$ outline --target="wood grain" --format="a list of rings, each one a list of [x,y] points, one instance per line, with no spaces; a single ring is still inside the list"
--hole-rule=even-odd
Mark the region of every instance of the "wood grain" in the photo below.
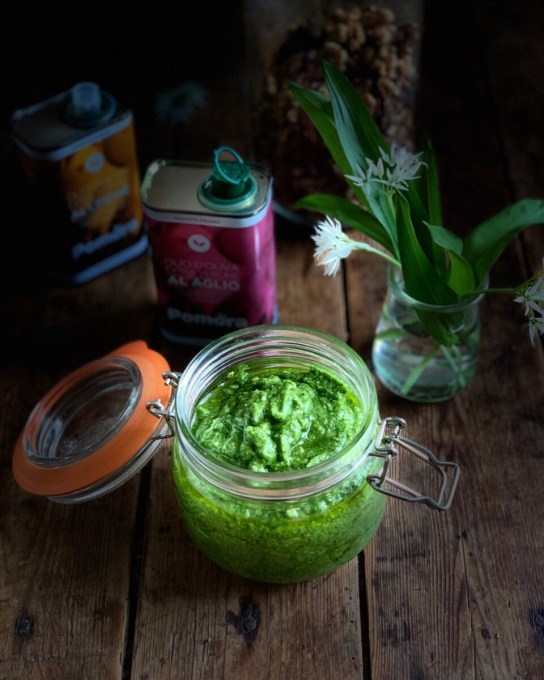
[[[63,506],[24,493],[13,481],[10,468],[13,445],[34,403],[66,372],[132,339],[143,338],[165,355],[173,369],[182,370],[197,350],[170,345],[159,339],[155,322],[156,294],[148,255],[82,287],[51,286],[42,276],[25,217],[41,207],[22,204],[14,182],[14,160],[6,128],[0,138],[3,170],[0,185],[5,222],[0,260],[0,324],[3,348],[0,358],[0,680],[159,680],[168,679],[365,680],[534,680],[544,676],[544,505],[544,359],[540,340],[533,349],[523,325],[523,311],[507,296],[487,297],[482,305],[481,361],[473,384],[449,403],[430,405],[410,404],[378,388],[381,416],[400,415],[408,421],[408,435],[462,466],[461,482],[450,511],[442,513],[390,499],[382,525],[363,554],[332,574],[301,585],[275,586],[247,581],[222,571],[196,550],[183,528],[171,478],[170,442],[163,443],[151,464],[118,491],[81,506]],[[426,4],[419,112],[420,134],[429,133],[437,152],[447,224],[460,234],[513,201],[527,197],[544,198],[544,94],[543,5],[535,0],[473,3],[470,7],[445,0]],[[308,228],[277,221],[279,311],[282,322],[316,327],[348,341],[371,366],[371,344],[385,289],[384,264],[364,252],[350,258],[342,276],[330,279],[314,263]],[[115,92],[115,80],[136,106],[144,163],[171,143],[182,153],[179,129],[158,140],[153,133],[153,95],[177,81],[183,45],[179,41],[168,54],[175,73],[154,74],[146,53],[132,70],[100,68]],[[43,53],[45,41],[37,27],[25,33],[18,24],[17,40],[51,67],[39,82],[31,77],[27,62],[14,60],[5,79],[3,113],[67,86],[79,62],[63,54],[56,72],[53,52]],[[190,138],[191,153],[206,155],[223,131],[233,145],[247,141],[247,110],[237,121],[231,117],[245,91],[231,70],[216,90],[230,105],[213,117],[213,127],[199,119],[200,138]],[[543,266],[544,226],[540,224],[513,241],[493,270],[494,285],[515,285]],[[402,455],[394,467],[399,480],[427,481]],[[147,37],[147,21],[137,16],[138,26]],[[37,41],[21,41],[28,33]]]
[[[286,586],[275,586],[247,581],[219,569],[195,548],[183,530],[171,480],[169,452],[167,448],[153,460],[145,551],[135,633],[132,672],[136,678],[195,678],[265,677],[273,680],[291,677],[320,680],[325,677],[360,678],[363,664],[359,593],[359,572],[356,558],[334,573],[311,582]],[[278,246],[278,298],[283,322],[303,324],[345,336],[345,308],[341,277],[331,283],[315,270],[310,239],[291,237]]]
[[[136,525],[139,479],[133,479],[117,492],[80,506],[63,506],[44,499],[30,496],[17,487],[11,475],[11,453],[17,437],[32,407],[55,382],[72,369],[113,349],[129,338],[149,336],[150,287],[148,262],[140,261],[78,289],[53,288],[47,295],[28,296],[23,325],[13,327],[25,335],[25,342],[12,347],[4,361],[0,374],[3,413],[6,425],[2,430],[2,454],[0,508],[2,527],[0,539],[2,607],[0,645],[0,678],[121,678],[129,608],[129,593],[134,556],[133,539]]]
[[[458,461],[462,470],[461,484],[450,512],[439,515],[391,501],[378,534],[364,554],[369,610],[372,678],[537,678],[544,667],[543,649],[538,640],[543,579],[536,555],[543,555],[541,490],[544,484],[543,397],[542,364],[541,346],[532,349],[522,328],[523,313],[513,305],[511,297],[487,298],[482,305],[482,358],[473,385],[450,403],[425,407],[406,405],[382,393],[382,411],[401,408],[413,436],[435,449],[443,457]],[[525,33],[520,24],[510,33],[502,23],[513,8],[481,8],[480,24],[470,20],[460,5],[448,3],[428,19],[434,31],[428,38],[421,92],[422,117],[439,158],[446,220],[460,235],[510,202],[528,196],[542,196],[543,191],[522,168],[527,161],[525,140],[516,137],[519,106],[531,88],[528,79],[517,81],[512,71],[520,62],[529,67],[521,48]],[[544,253],[541,227],[535,227],[509,247],[493,271],[494,285],[517,285],[537,266]],[[368,291],[371,265],[350,265],[348,295],[356,301],[355,289]],[[494,36],[517,38],[517,52],[510,39],[508,55],[493,40]],[[363,349],[371,337],[366,329],[356,337]],[[361,307],[351,303],[350,318],[361,318]],[[524,258],[524,243],[529,252],[528,263]],[[479,112],[472,119],[464,110]],[[534,20],[528,12],[524,21]]]

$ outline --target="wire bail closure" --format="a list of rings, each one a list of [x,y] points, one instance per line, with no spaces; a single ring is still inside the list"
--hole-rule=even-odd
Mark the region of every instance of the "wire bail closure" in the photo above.
[[[410,502],[421,502],[434,509],[441,510],[447,510],[451,505],[458,483],[460,475],[459,465],[450,461],[442,461],[436,458],[432,452],[422,445],[400,435],[407,422],[397,417],[388,417],[382,421],[381,427],[376,439],[375,450],[371,455],[382,458],[386,461],[380,474],[368,475],[367,480],[374,490],[392,497]],[[441,478],[440,488],[436,499],[421,493],[408,486],[394,480],[387,476],[389,466],[393,459],[397,457],[401,450],[405,450],[429,465],[438,472]]]
[[[368,475],[367,481],[373,489],[388,496],[410,502],[421,502],[436,510],[447,510],[451,505],[458,483],[460,475],[459,465],[450,461],[442,461],[436,458],[432,452],[422,445],[400,435],[401,431],[406,427],[406,421],[398,417],[388,417],[382,421],[380,429],[375,441],[375,449],[370,455],[384,459],[384,465],[380,474]],[[435,499],[387,476],[389,466],[402,450],[409,452],[438,472],[441,478],[440,489]],[[155,436],[153,440],[164,440],[176,435],[174,420],[174,405],[177,388],[182,374],[168,371],[162,374],[165,384],[172,387],[169,403],[165,407],[160,399],[146,403],[146,409],[157,418],[164,418],[169,430]]]
[[[153,440],[163,440],[175,436],[176,432],[173,424],[174,416],[174,405],[176,393],[181,374],[176,372],[166,371],[162,375],[165,385],[173,387],[172,389],[168,403],[165,407],[160,399],[150,401],[146,403],[146,410],[157,418],[163,418],[169,428],[169,432],[164,432],[154,437]]]

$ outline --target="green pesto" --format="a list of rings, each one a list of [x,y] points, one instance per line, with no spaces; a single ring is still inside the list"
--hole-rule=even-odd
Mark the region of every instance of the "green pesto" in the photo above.
[[[291,500],[261,500],[239,496],[217,488],[188,466],[184,458],[183,443],[176,438],[173,454],[173,478],[184,524],[194,542],[208,557],[227,570],[255,580],[276,583],[304,581],[335,570],[359,553],[376,532],[384,513],[386,497],[374,491],[366,481],[367,476],[380,470],[382,463],[378,458],[369,457],[342,481],[313,495]],[[213,450],[213,455],[239,467],[280,471],[311,466],[335,454],[352,441],[365,421],[364,410],[346,385],[326,372],[316,369],[274,367],[270,369],[250,371],[244,367],[226,375],[196,409],[193,432],[202,445]],[[264,430],[263,444],[259,438],[244,439],[244,431],[259,424]]]
[[[253,371],[243,364],[228,372],[224,380],[196,407],[192,430],[196,440],[216,457],[235,466],[259,472],[275,472],[302,469],[316,465],[343,449],[361,428],[364,415],[360,404],[345,384],[326,372],[313,368],[277,367]]]

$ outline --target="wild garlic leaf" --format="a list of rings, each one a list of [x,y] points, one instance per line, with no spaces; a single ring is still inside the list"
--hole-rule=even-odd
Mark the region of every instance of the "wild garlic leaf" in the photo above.
[[[348,161],[336,129],[333,117],[332,107],[329,99],[323,96],[321,93],[306,89],[292,83],[290,89],[293,95],[313,123],[336,163],[343,173],[348,173],[352,170]]]
[[[393,247],[390,239],[383,227],[374,215],[366,209],[362,208],[346,198],[330,194],[314,193],[302,198],[296,202],[295,207],[317,212],[334,217],[342,223],[350,226],[367,235],[392,253]]]
[[[447,251],[449,260],[449,264],[447,272],[447,282],[449,287],[460,296],[470,296],[476,292],[476,281],[471,266],[462,255],[452,250]]]
[[[398,245],[398,239],[394,204],[388,195],[380,191],[372,190],[366,193],[367,201],[370,209],[374,214],[387,234],[392,247],[391,253],[398,259],[400,257]]]
[[[426,227],[427,214],[420,197],[412,187],[412,191],[408,192],[407,199],[409,203],[412,223],[419,243],[431,262],[440,268],[443,261],[443,254],[442,249],[436,247],[438,244],[434,240]]]
[[[397,199],[397,226],[399,250],[406,290],[410,296],[425,303],[439,305],[450,304],[456,301],[454,295],[445,282],[436,276],[436,270],[419,243],[411,219],[408,202],[400,195]]]
[[[346,175],[351,173],[352,169],[344,151],[335,126],[332,107],[330,99],[318,92],[303,88],[295,83],[291,83],[290,88],[293,95],[310,119],[320,135],[323,142],[331,154],[332,158],[342,173]],[[361,188],[353,187],[354,193],[357,199],[363,206],[367,206],[366,198]]]
[[[427,215],[426,219],[432,224],[442,226],[443,222],[439,189],[439,181],[434,150],[429,140],[426,140],[424,149],[422,153],[422,161],[423,169],[421,173],[421,177],[415,180],[413,184],[414,191],[419,195],[426,208]]]
[[[544,201],[535,199],[524,199],[504,209],[500,212],[477,226],[464,241],[463,248],[463,256],[470,264],[479,283],[481,282],[512,238],[526,227],[544,223]]]
[[[323,65],[325,77],[325,81],[330,97],[335,124],[339,138],[351,167],[351,175],[355,172],[358,167],[366,168],[365,157],[376,160],[380,157],[379,150],[381,148],[387,151],[389,146],[385,141],[378,127],[359,94],[343,74],[325,61]]]
[[[455,253],[461,256],[463,249],[463,241],[452,232],[446,228],[425,222],[426,227],[427,227],[434,242],[442,247]]]

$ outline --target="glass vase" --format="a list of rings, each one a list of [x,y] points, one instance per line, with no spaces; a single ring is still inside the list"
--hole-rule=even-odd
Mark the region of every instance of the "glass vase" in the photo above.
[[[401,273],[398,268],[390,267],[387,274],[387,292],[375,333],[372,349],[372,360],[375,373],[380,382],[391,392],[405,399],[417,402],[438,402],[447,400],[469,385],[475,373],[479,356],[480,332],[480,303],[484,293],[469,298],[459,303],[444,306],[422,303],[406,293]],[[448,342],[441,343],[427,330],[434,326]]]

